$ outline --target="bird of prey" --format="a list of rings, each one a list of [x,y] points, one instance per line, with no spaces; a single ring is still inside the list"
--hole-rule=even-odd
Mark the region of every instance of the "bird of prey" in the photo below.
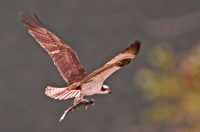
[[[110,75],[129,63],[133,59],[135,59],[138,53],[141,46],[140,42],[137,40],[131,44],[129,47],[122,51],[116,56],[106,63],[101,67],[88,74],[85,70],[83,66],[80,62],[76,53],[69,45],[50,31],[44,26],[36,15],[28,15],[24,13],[20,13],[20,17],[25,26],[29,33],[40,45],[48,54],[53,61],[60,74],[65,81],[68,85],[65,87],[60,88],[51,86],[47,86],[45,90],[45,95],[51,98],[59,100],[66,100],[74,97],[74,101],[72,106],[65,110],[59,121],[61,121],[64,119],[65,115],[72,111],[78,107],[83,105],[86,109],[90,105],[94,105],[94,99],[88,100],[83,97],[90,96],[96,94],[110,94],[111,90],[109,86],[104,84],[104,82]]]

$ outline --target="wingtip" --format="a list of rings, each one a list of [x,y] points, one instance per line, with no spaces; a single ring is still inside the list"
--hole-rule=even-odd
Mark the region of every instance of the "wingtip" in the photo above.
[[[30,13],[25,13],[24,11],[20,11],[17,13],[20,18],[22,22],[27,19],[30,19],[31,17],[32,16],[28,14]]]
[[[22,21],[23,23],[26,18],[26,16],[24,12],[22,11],[20,11],[17,13],[21,21]]]
[[[127,48],[126,49],[125,51],[128,52],[132,53],[136,55],[138,54],[141,47],[141,42],[138,40],[137,40],[134,42]]]
[[[26,26],[31,26],[32,27],[33,26],[42,25],[42,23],[39,18],[36,14],[37,13],[32,14],[32,15],[28,13],[25,13],[24,11],[19,11],[18,14],[19,18],[20,16],[21,23],[22,21],[25,25]]]

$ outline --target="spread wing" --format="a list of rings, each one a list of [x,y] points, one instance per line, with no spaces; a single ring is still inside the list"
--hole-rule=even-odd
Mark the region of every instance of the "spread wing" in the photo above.
[[[31,36],[39,43],[42,48],[44,48],[52,59],[58,70],[61,75],[65,81],[71,84],[72,83],[80,80],[84,77],[86,73],[83,66],[81,65],[79,60],[75,52],[71,47],[64,43],[64,41],[59,38],[53,33],[49,31],[49,30],[45,28],[36,15],[30,16],[23,13],[20,13],[20,15],[21,19]]]
[[[130,63],[131,61],[132,60],[136,58],[136,56],[138,53],[141,45],[139,41],[136,41],[127,48],[121,52],[119,54],[109,61],[104,65],[100,68],[96,70],[87,76],[84,80],[85,81],[91,80],[93,81],[102,82],[106,80],[104,79],[107,79],[110,75],[118,70],[124,66]]]

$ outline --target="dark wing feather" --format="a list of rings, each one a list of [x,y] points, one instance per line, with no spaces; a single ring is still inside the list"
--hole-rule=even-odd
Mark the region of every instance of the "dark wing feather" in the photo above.
[[[130,63],[133,58],[134,60],[139,51],[141,45],[139,41],[136,41],[127,48],[121,52],[116,56],[105,64],[105,65],[98,69],[93,72],[86,77],[85,76],[84,81],[91,81],[89,80],[94,81],[100,82],[104,83],[102,82],[110,76],[110,75],[118,70],[122,67]]]
[[[20,13],[20,15],[21,19],[28,31],[37,42],[45,49],[52,59],[58,70],[61,75],[65,81],[71,84],[72,83],[81,80],[85,75],[86,74],[83,66],[81,65],[79,60],[74,50],[66,44],[65,45],[64,41],[59,38],[58,37],[43,26],[36,15],[32,16],[29,16],[22,13]]]

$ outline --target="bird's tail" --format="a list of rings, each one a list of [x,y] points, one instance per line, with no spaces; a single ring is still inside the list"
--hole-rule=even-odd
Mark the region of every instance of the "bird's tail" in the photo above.
[[[80,95],[80,90],[68,90],[67,87],[62,88],[52,87],[53,86],[50,86],[46,87],[45,91],[45,95],[51,98],[61,100],[65,100],[70,98],[79,97]]]

